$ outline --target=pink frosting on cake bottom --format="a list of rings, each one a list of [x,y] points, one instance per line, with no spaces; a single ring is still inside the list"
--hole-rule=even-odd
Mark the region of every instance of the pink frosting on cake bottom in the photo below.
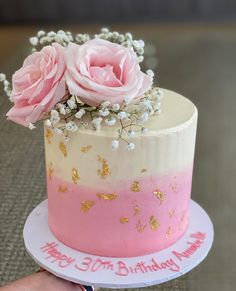
[[[138,256],[156,252],[169,246],[178,240],[184,233],[188,225],[188,213],[191,189],[192,171],[192,166],[182,171],[160,176],[139,177],[131,181],[127,179],[118,183],[107,184],[105,189],[101,186],[92,188],[76,184],[65,181],[55,176],[48,180],[49,227],[58,240],[67,245],[73,248],[90,254],[114,257],[125,257]],[[112,194],[110,196],[102,194]]]

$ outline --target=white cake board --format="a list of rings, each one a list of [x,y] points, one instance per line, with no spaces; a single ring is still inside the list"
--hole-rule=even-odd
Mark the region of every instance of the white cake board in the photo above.
[[[57,276],[67,280],[85,285],[93,285],[97,287],[116,288],[128,288],[145,287],[162,283],[179,277],[196,267],[207,255],[212,246],[214,233],[213,226],[209,217],[205,211],[195,202],[191,200],[190,207],[190,220],[188,229],[184,235],[176,243],[161,251],[148,255],[129,258],[118,258],[104,257],[87,254],[73,249],[58,241],[51,232],[48,226],[48,213],[47,200],[45,200],[34,209],[27,219],[25,224],[23,233],[26,249],[35,261],[42,267]]]

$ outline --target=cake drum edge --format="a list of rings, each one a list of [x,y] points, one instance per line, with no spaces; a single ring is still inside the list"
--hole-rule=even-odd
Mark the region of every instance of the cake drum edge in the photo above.
[[[87,254],[73,249],[63,244],[56,239],[51,232],[48,225],[48,218],[47,199],[36,207],[27,218],[23,232],[24,241],[28,253],[39,265],[55,275],[71,282],[87,285],[93,285],[97,287],[116,288],[132,288],[145,287],[160,284],[182,276],[193,269],[205,259],[212,246],[214,235],[213,225],[209,217],[202,207],[192,200],[190,204],[190,217],[188,229],[185,233],[179,240],[169,247],[156,253],[138,257],[120,258],[104,257]]]

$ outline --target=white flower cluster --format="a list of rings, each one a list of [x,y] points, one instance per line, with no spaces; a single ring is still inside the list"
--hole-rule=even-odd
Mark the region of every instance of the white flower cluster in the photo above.
[[[56,42],[66,47],[70,42],[74,41],[75,43],[82,44],[86,42],[91,39],[90,34],[76,34],[74,37],[71,32],[67,31],[60,30],[56,32],[52,31],[48,32],[41,30],[34,36],[29,39],[30,42],[33,47],[33,51],[34,51],[43,46],[51,44],[54,42]],[[144,50],[145,44],[143,40],[134,40],[131,33],[122,34],[116,31],[111,32],[108,28],[102,28],[100,34],[96,34],[91,38],[98,38],[110,41],[121,45],[129,48],[133,48],[136,53],[138,57],[138,61],[141,62],[144,60]]]
[[[45,125],[51,128],[57,134],[64,135],[65,141],[69,141],[69,134],[78,131],[79,128],[92,128],[96,130],[100,130],[102,126],[106,126],[110,127],[115,126],[114,130],[117,132],[117,138],[112,141],[111,147],[114,151],[119,148],[120,141],[126,142],[127,149],[131,151],[135,149],[135,143],[129,141],[139,134],[146,134],[149,128],[143,126],[149,120],[152,115],[161,113],[161,100],[163,96],[163,92],[157,88],[151,88],[137,103],[131,104],[128,98],[124,98],[123,104],[112,104],[108,101],[102,101],[100,105],[96,107],[87,106],[76,96],[72,96],[62,103],[58,103],[55,108],[51,110],[45,121]]]
[[[120,44],[125,47],[132,48],[133,48],[136,53],[138,56],[139,63],[140,61],[141,63],[144,59],[143,54],[144,56],[144,50],[145,44],[143,40],[134,40],[132,34],[130,33],[122,34],[116,31],[111,32],[108,28],[102,28],[100,34],[95,34],[94,36],[95,38],[99,38],[111,41],[112,42]]]
[[[11,83],[6,79],[6,75],[2,73],[0,73],[0,84],[2,81],[3,85],[3,89],[6,94],[9,98],[12,103],[11,95],[12,91],[11,87]]]
[[[51,31],[47,33],[44,31],[42,30],[38,32],[36,36],[30,37],[29,41],[34,48],[33,49],[34,52],[38,46],[43,46],[51,44],[55,42],[56,42],[62,45],[63,46],[67,46],[70,41],[71,43],[74,39],[71,32],[68,31],[66,32],[62,30],[56,31],[58,32]]]

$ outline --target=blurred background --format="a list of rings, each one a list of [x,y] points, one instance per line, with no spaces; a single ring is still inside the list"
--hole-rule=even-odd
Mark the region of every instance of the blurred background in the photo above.
[[[117,1],[107,0],[49,0],[34,1],[26,0],[0,0],[0,22],[3,24],[25,24],[34,23],[38,24],[53,23],[65,24],[72,23],[84,23],[99,22],[104,23],[122,22],[124,21],[129,22],[152,21],[156,22],[165,21],[211,20],[225,20],[234,19],[236,14],[236,2],[233,0],[167,0],[121,0]]]
[[[156,80],[159,86],[179,92],[194,102],[199,110],[199,118],[192,195],[193,199],[205,208],[212,219],[215,227],[215,239],[213,247],[207,259],[194,270],[180,278],[158,286],[149,287],[149,290],[166,290],[211,291],[219,290],[230,291],[235,290],[236,280],[236,251],[235,247],[236,233],[235,207],[236,203],[235,183],[236,177],[236,28],[236,0],[105,0],[43,0],[39,1],[21,0],[0,0],[0,72],[5,72],[9,77],[20,66],[30,50],[28,38],[36,34],[38,30],[70,30],[77,33],[97,33],[101,27],[107,26],[112,30],[123,32],[130,31],[136,39],[144,39],[148,45],[149,54],[146,60],[146,66],[153,67],[156,71]],[[8,99],[0,88],[0,285],[35,271],[38,267],[25,252],[22,236],[22,230],[26,218],[35,206],[46,197],[43,135],[41,127],[31,132],[27,129],[6,121],[5,115],[11,106]]]

